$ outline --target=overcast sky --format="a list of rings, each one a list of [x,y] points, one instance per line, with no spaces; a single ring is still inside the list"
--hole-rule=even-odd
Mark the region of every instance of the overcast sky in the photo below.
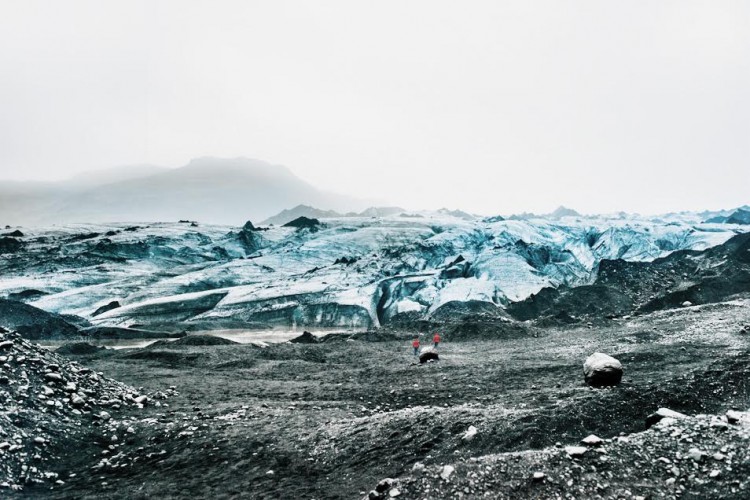
[[[742,1],[454,1],[173,1],[0,1],[0,179],[59,179],[86,170],[143,162],[176,167],[199,155],[246,156],[283,164],[318,187],[360,197],[378,198],[411,208],[460,208],[485,214],[551,210],[561,203],[585,212],[634,211],[653,213],[673,210],[731,207],[750,202],[750,2]]]

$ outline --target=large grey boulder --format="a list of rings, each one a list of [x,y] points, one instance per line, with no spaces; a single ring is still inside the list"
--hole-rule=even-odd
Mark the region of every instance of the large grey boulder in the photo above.
[[[585,360],[583,367],[585,380],[588,385],[595,387],[615,386],[619,384],[622,378],[623,370],[621,363],[616,359],[608,355],[601,353],[594,353]]]
[[[439,356],[437,350],[431,347],[426,347],[428,348],[423,348],[420,352],[419,357],[420,365],[431,361],[439,361]]]

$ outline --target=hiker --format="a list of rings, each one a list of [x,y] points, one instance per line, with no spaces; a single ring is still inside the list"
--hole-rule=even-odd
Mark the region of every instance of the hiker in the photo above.
[[[418,337],[415,337],[415,338],[412,343],[412,346],[414,350],[414,355],[417,356],[419,352],[420,342]]]
[[[433,347],[436,348],[437,348],[441,340],[440,334],[436,332],[433,338]]]

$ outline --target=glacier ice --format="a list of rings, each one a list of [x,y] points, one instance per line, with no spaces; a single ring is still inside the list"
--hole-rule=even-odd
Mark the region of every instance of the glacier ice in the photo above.
[[[690,220],[663,221],[637,217],[568,217],[558,220],[471,220],[433,212],[418,218],[390,216],[376,218],[352,217],[324,219],[316,231],[274,226],[262,231],[211,225],[195,227],[166,223],[131,226],[91,224],[24,229],[24,250],[4,257],[0,267],[0,295],[32,289],[47,293],[28,302],[47,311],[80,315],[97,325],[132,326],[176,321],[201,326],[237,327],[279,325],[302,325],[356,328],[379,325],[401,314],[429,315],[448,302],[482,301],[501,306],[523,299],[545,287],[574,286],[593,282],[602,259],[649,261],[680,249],[701,250],[724,242],[742,229],[727,224],[705,224]],[[92,317],[97,307],[117,299],[123,307]]]

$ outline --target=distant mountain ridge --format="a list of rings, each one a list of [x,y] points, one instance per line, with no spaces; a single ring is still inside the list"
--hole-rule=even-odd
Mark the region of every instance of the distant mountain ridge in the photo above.
[[[300,217],[304,217],[312,219],[329,218],[354,217],[383,217],[400,214],[406,211],[399,207],[370,207],[360,212],[353,212],[341,213],[336,211],[319,209],[308,205],[301,204],[289,209],[285,209],[277,214],[262,221],[261,224],[283,225]]]
[[[566,207],[561,205],[557,209],[550,213],[546,214],[537,214],[525,212],[520,214],[514,214],[508,217],[508,219],[513,220],[543,219],[552,219],[557,220],[566,217],[579,217],[582,215],[575,210]]]
[[[210,157],[193,159],[183,167],[170,169],[147,165],[117,168],[80,175],[61,183],[3,183],[0,187],[0,225],[34,225],[82,222],[151,221],[167,221],[187,219],[210,223],[238,225],[248,219],[259,220],[270,216],[287,207],[302,203],[342,210],[364,209],[364,203],[356,199],[323,191],[298,178],[286,167],[248,158],[225,159]]]

